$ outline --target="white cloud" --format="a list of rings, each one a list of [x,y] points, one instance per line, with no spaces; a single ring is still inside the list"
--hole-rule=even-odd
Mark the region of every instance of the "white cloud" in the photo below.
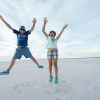
[[[46,46],[47,42],[41,30],[42,30],[43,21],[43,17],[47,16],[48,18],[48,22],[46,27],[46,31],[49,33],[50,30],[55,30],[58,34],[63,26],[68,23],[69,25],[68,29],[65,30],[58,43],[59,52],[61,58],[72,57],[76,57],[95,56],[100,55],[100,43],[99,39],[100,35],[100,27],[99,29],[100,23],[100,12],[99,14],[100,5],[99,7],[100,1],[98,0],[61,0],[63,1],[55,0],[49,0],[51,1],[45,0],[10,0],[12,1],[6,0],[0,0],[0,13],[5,19],[13,28],[18,29],[20,25],[25,25],[26,29],[30,29],[32,24],[32,18],[35,17],[37,18],[37,21],[35,29],[29,37],[29,46],[32,53],[34,55],[38,58],[46,58],[46,50],[47,52]],[[10,30],[6,27],[2,21],[0,21],[0,50],[3,52],[1,56],[12,56],[11,52],[9,55],[10,49],[14,54],[14,51],[16,47],[17,39],[15,34]]]

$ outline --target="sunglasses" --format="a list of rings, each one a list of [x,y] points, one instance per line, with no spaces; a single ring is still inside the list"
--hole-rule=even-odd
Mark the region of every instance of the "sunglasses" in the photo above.
[[[24,31],[26,30],[24,29],[19,29]]]

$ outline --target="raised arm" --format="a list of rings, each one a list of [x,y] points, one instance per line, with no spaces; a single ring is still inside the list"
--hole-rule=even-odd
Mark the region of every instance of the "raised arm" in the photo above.
[[[61,31],[56,38],[58,40],[62,34],[66,27],[67,29],[68,25],[68,24],[64,26]]]
[[[48,37],[48,35],[45,30],[45,28],[47,21],[48,21],[46,17],[44,17],[43,21],[44,19],[44,22],[42,30],[43,34],[47,37]]]
[[[0,14],[0,18],[5,24],[9,29],[13,30],[14,29],[10,26],[12,25],[10,25],[5,21],[1,15]]]
[[[33,23],[31,29],[29,30],[30,32],[31,33],[34,29],[36,22],[37,21],[36,18],[33,18],[32,23]]]

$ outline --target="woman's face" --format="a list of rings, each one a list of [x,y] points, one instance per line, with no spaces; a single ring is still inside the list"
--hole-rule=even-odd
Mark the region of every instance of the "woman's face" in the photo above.
[[[19,30],[21,34],[24,34],[25,32],[25,30],[23,29],[21,29]]]
[[[55,35],[54,32],[50,32],[50,37],[53,37],[54,39]]]

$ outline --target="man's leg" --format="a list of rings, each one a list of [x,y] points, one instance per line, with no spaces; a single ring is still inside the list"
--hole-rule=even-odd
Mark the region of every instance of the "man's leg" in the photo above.
[[[22,56],[22,55],[21,51],[18,47],[15,52],[14,57],[13,57],[11,62],[7,70],[5,70],[9,72],[15,63],[16,59],[20,59]]]
[[[14,64],[16,60],[17,59],[12,59],[12,60],[7,70],[5,71],[9,72],[10,72],[10,71]]]
[[[26,58],[30,58],[38,67],[39,69],[39,67],[43,68],[43,66],[39,65],[39,63],[37,61],[32,55],[28,47],[27,47],[23,49],[23,54]]]
[[[37,65],[38,67],[39,65],[35,58],[33,56],[29,58]]]
[[[34,57],[33,56],[29,58],[33,60],[32,61],[39,67],[37,68],[44,68],[44,66],[38,64],[38,63]]]
[[[36,60],[32,55],[28,47],[27,47],[23,49],[23,54],[26,58],[30,58],[38,67],[39,68],[43,68],[45,66],[39,65],[39,64]]]

